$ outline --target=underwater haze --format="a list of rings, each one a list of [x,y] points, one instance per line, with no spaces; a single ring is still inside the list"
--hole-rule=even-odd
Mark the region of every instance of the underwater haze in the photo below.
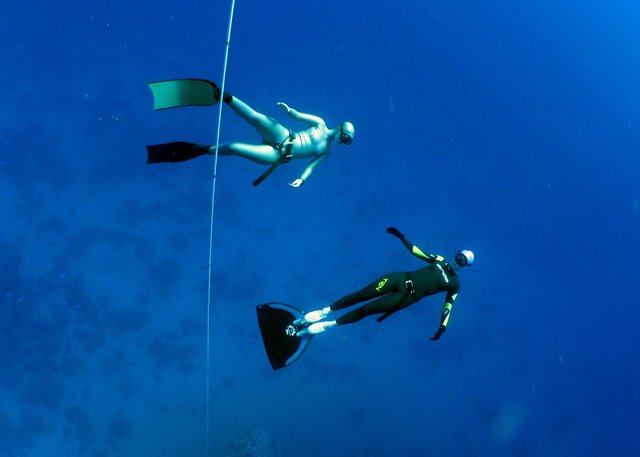
[[[353,145],[338,148],[299,189],[287,186],[307,165],[301,159],[282,165],[258,188],[250,185],[267,167],[236,157],[219,157],[216,181],[211,284],[209,428],[207,432],[207,306],[213,158],[208,156],[181,163],[146,164],[145,145],[175,141],[215,143],[218,106],[155,111],[147,82],[180,78],[222,79],[229,1],[4,1],[0,3],[0,68],[0,386],[0,457],[105,456],[199,457],[222,457],[639,456],[638,265],[640,251],[640,3],[631,0],[449,1],[237,1],[226,76],[227,91],[296,130],[305,126],[286,118],[276,102],[323,117],[331,128],[348,119],[357,127]],[[475,251],[475,264],[460,275],[462,285],[447,330],[439,341],[428,340],[438,328],[444,294],[431,296],[379,324],[373,317],[317,335],[298,362],[274,372],[266,357],[256,319],[256,305],[278,300],[309,311],[324,307],[387,272],[414,270],[425,266],[384,230],[395,225],[423,250],[451,257],[457,248]],[[220,141],[260,141],[256,132],[224,105]]]

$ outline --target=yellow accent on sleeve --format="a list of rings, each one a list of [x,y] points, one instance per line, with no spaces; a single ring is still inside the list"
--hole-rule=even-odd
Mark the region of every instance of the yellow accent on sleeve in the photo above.
[[[424,258],[427,258],[428,256],[416,246],[413,246],[412,251],[413,254]]]
[[[448,310],[447,311],[446,317],[442,323],[445,327],[447,326],[453,305],[454,304],[446,302],[444,306],[443,313],[445,312],[444,309]]]
[[[438,255],[428,254],[424,253],[420,248],[414,245],[411,250],[412,254],[429,261],[443,261],[444,257]]]

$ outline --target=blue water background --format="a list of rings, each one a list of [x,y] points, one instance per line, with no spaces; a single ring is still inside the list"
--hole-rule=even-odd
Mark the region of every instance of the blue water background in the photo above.
[[[227,82],[228,91],[295,129],[275,104],[279,101],[324,118],[331,127],[348,118],[357,126],[354,144],[338,149],[299,190],[286,185],[304,169],[303,161],[282,166],[256,190],[250,184],[265,168],[238,158],[220,157],[215,207],[211,325],[211,456],[240,455],[238,442],[258,432],[270,442],[272,455],[364,457],[435,456],[636,456],[639,452],[638,283],[640,196],[640,7],[636,1],[402,1],[300,2],[240,0],[236,7]],[[182,140],[204,143],[214,142],[217,109],[199,108],[153,112],[147,81],[186,77],[221,78],[229,6],[228,2],[43,2],[4,0],[0,5],[0,143],[0,457],[91,456],[205,456],[207,279],[212,161],[206,157],[179,164],[146,166],[145,144]],[[443,296],[430,297],[378,325],[373,317],[315,338],[304,357],[289,368],[273,373],[262,350],[254,306],[274,299],[312,310],[324,306],[385,273],[422,267],[384,228],[396,225],[424,250],[449,256],[459,248],[474,249],[477,263],[462,276],[462,288],[446,334],[436,343],[427,339],[437,328]],[[228,108],[224,108],[221,140],[258,141],[256,134]]]

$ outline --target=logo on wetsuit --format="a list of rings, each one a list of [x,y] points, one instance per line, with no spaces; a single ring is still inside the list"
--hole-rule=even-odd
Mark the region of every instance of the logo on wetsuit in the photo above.
[[[449,283],[449,279],[442,267],[438,264],[436,264],[437,267],[440,271],[445,282],[448,283]]]
[[[376,291],[380,291],[384,286],[387,282],[388,280],[387,276],[380,281],[376,287]]]

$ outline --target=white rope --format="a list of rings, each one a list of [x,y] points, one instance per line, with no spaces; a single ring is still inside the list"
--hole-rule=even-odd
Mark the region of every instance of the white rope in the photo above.
[[[211,329],[210,325],[211,309],[212,273],[213,243],[213,230],[215,203],[216,184],[218,161],[218,154],[222,116],[223,99],[225,88],[232,26],[235,7],[235,0],[231,0],[231,6],[225,48],[223,69],[220,90],[220,98],[215,146],[214,165],[212,183],[211,206],[209,251],[208,268],[207,318],[206,360],[206,457],[210,456],[210,405],[211,401],[210,388],[211,383],[210,364],[210,353]]]

